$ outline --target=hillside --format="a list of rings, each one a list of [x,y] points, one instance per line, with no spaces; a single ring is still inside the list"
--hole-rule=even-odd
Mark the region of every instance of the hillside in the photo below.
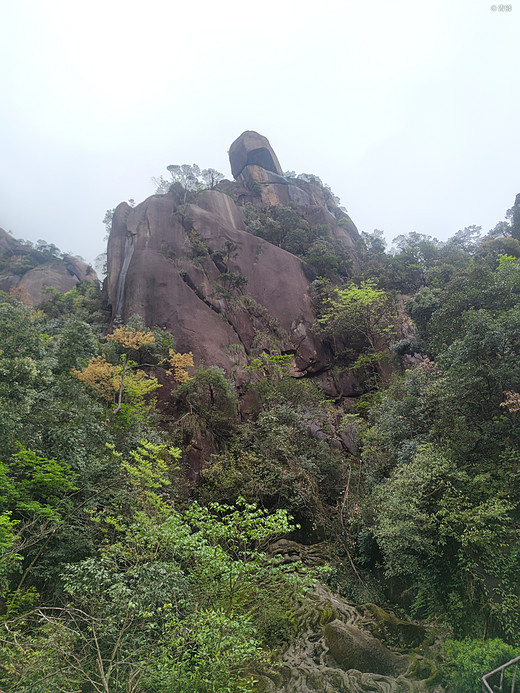
[[[518,202],[487,236],[469,226],[444,243],[417,233],[397,237],[394,252],[387,252],[381,232],[359,234],[333,194],[316,176],[284,173],[266,138],[248,130],[230,146],[234,182],[196,166],[168,166],[170,178],[158,180],[159,192],[135,207],[122,203],[115,211],[108,246],[108,274],[103,291],[49,245],[35,249],[0,234],[0,258],[9,290],[0,296],[0,690],[16,693],[193,693],[225,692],[319,693],[323,691],[468,693],[480,688],[480,677],[517,654],[520,635],[520,455],[520,248]],[[31,273],[54,271],[72,279],[51,292],[23,294]]]
[[[63,254],[54,245],[40,242],[36,247],[29,243],[15,239],[4,230],[0,228],[0,291],[13,292],[29,305],[37,305],[46,299],[46,288],[51,287],[62,294],[69,291],[82,282],[98,282],[97,276],[94,270],[81,259],[71,255]]]

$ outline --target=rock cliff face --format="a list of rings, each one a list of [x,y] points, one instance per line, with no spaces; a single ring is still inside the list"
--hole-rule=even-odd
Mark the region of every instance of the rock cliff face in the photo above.
[[[63,294],[71,290],[79,283],[86,281],[97,281],[97,276],[94,270],[79,258],[68,255],[58,257],[47,251],[41,251],[33,248],[15,239],[2,229],[0,229],[0,290],[8,293],[14,290],[22,301],[30,305],[36,306],[45,301],[45,288],[51,286]]]
[[[141,315],[148,326],[159,325],[173,333],[178,351],[193,351],[196,364],[217,365],[229,371],[246,362],[248,356],[273,349],[294,355],[294,376],[321,372],[326,368],[327,356],[323,347],[310,330],[315,320],[309,289],[313,274],[299,257],[249,232],[245,208],[267,211],[277,205],[289,207],[312,228],[326,224],[332,238],[340,242],[356,264],[357,231],[347,215],[338,208],[326,189],[306,181],[284,178],[280,165],[266,138],[248,130],[230,146],[230,163],[236,182],[224,181],[214,189],[200,192],[185,203],[174,193],[152,196],[134,208],[122,202],[115,211],[108,246],[108,278],[106,284],[107,301],[111,307],[113,322],[126,321],[133,314]]]

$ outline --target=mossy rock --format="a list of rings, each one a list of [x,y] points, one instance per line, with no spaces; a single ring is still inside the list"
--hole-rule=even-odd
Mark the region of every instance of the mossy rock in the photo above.
[[[410,657],[411,664],[407,673],[407,677],[418,680],[422,680],[427,688],[434,688],[442,681],[442,675],[438,665],[432,660],[413,653]]]
[[[355,627],[338,620],[334,620],[325,626],[324,633],[329,650],[336,663],[344,670],[354,669],[364,673],[371,673],[390,676],[397,676],[405,672],[408,668],[409,662],[407,657],[393,653],[375,638],[367,634]]]
[[[425,628],[421,625],[408,622],[400,619],[374,604],[369,603],[364,605],[365,612],[368,612],[369,617],[375,621],[374,635],[391,640],[393,644],[411,648],[419,646],[424,640],[426,633]]]

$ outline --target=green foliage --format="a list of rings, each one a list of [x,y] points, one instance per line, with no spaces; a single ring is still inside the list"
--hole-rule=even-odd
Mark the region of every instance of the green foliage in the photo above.
[[[360,354],[369,354],[372,359],[378,360],[377,354],[384,351],[395,332],[397,317],[393,299],[383,290],[378,288],[373,280],[362,281],[359,286],[353,283],[344,288],[325,286],[325,298],[322,297],[321,313],[316,331],[319,335],[332,341],[336,352],[348,363],[359,362]]]
[[[158,656],[152,661],[146,674],[146,683],[152,690],[170,693],[184,693],[189,690],[195,693],[210,693],[217,691],[224,693],[247,693],[254,690],[255,679],[246,673],[248,666],[258,666],[264,659],[254,629],[247,619],[230,617],[221,610],[200,610],[180,625],[176,623],[168,626],[168,639],[158,652]]]
[[[152,179],[156,187],[156,194],[165,194],[169,192],[178,194],[179,200],[183,203],[191,201],[197,193],[205,189],[214,189],[225,176],[212,168],[201,170],[197,164],[190,165],[184,164],[182,165],[168,165],[167,169],[170,175],[170,180],[166,179],[162,176]]]
[[[38,400],[39,394],[52,379],[52,369],[55,363],[52,352],[51,339],[43,330],[43,315],[17,302],[5,302],[0,304],[0,331],[2,338],[0,361],[0,453],[7,454],[13,451],[17,440],[22,440],[22,430]]]
[[[240,273],[231,272],[227,271],[228,272],[222,272],[218,278],[219,284],[215,283],[215,293],[216,297],[221,298],[231,299],[234,292],[240,293],[248,283],[248,280],[246,276]]]
[[[288,376],[287,370],[290,366],[292,356],[288,354],[280,354],[276,353],[270,354],[262,352],[259,357],[252,359],[249,365],[245,366],[243,370],[254,372],[260,379],[265,378],[277,381]]]
[[[441,306],[440,299],[441,290],[428,287],[422,287],[406,304],[406,310],[408,314],[414,322],[418,330],[419,337],[425,337],[427,332],[427,325],[433,314]]]
[[[463,330],[462,321],[468,310],[506,310],[517,305],[520,291],[520,267],[516,258],[505,256],[501,260],[499,255],[491,267],[478,263],[470,264],[468,268],[458,273],[441,289],[426,289],[422,291],[407,304],[407,309],[414,320],[417,319],[420,332],[426,350],[430,355],[435,355],[448,346]]]
[[[46,459],[19,445],[19,450],[13,456],[2,475],[9,478],[7,487],[3,490],[8,494],[3,497],[0,509],[13,511],[15,517],[20,518],[36,515],[56,521],[60,519],[60,513],[58,509],[65,495],[78,489],[73,484],[74,475],[68,464],[52,459]]]
[[[73,318],[68,321],[60,331],[58,336],[56,348],[57,371],[63,373],[70,373],[72,368],[81,368],[85,367],[90,359],[99,354],[99,345],[90,325],[74,316]]]
[[[301,217],[294,208],[280,205],[273,206],[264,211],[260,210],[252,205],[246,205],[245,210],[248,231],[285,250],[303,259],[315,277],[320,276],[332,279],[338,279],[348,277],[353,264],[343,244],[332,236],[328,225],[322,224],[311,227],[307,221]]]
[[[305,254],[301,256],[316,276],[322,277],[333,280],[344,280],[350,276],[352,268],[352,261],[341,243],[329,237],[316,240],[309,248]]]
[[[128,489],[96,519],[102,530],[112,535],[112,541],[101,544],[93,556],[68,565],[62,574],[66,604],[49,608],[37,607],[22,617],[8,619],[2,643],[4,666],[0,671],[0,684],[14,691],[35,690],[57,691],[87,683],[93,690],[123,692],[153,689],[159,691],[185,690],[190,680],[190,690],[202,692],[219,690],[246,691],[252,687],[248,668],[265,660],[263,641],[268,637],[265,614],[272,605],[264,597],[276,591],[286,609],[308,582],[306,578],[272,561],[262,551],[268,542],[293,528],[285,510],[272,514],[240,501],[234,506],[213,503],[206,508],[195,503],[185,510],[175,509],[165,453],[177,459],[179,451],[145,443],[129,460],[121,459],[121,470]]]
[[[482,688],[482,676],[494,670],[519,655],[518,650],[497,638],[488,640],[479,640],[467,639],[460,641],[450,639],[445,642],[443,648],[443,654],[447,661],[444,666],[446,685],[450,693],[474,693]],[[504,683],[507,691],[511,681],[512,672],[508,671],[505,676]]]
[[[246,205],[245,209],[247,224],[249,232],[260,237],[273,244],[295,254],[305,253],[317,237],[317,232],[312,232],[308,222],[301,218],[295,209],[279,205],[270,207],[265,213],[252,205]]]
[[[446,243],[441,243],[435,239],[415,232],[399,236],[394,241],[395,245],[393,253],[385,254],[385,243],[382,231],[376,230],[371,234],[362,233],[360,252],[363,262],[358,279],[377,279],[379,286],[388,291],[397,291],[406,295],[413,294],[426,285],[436,289],[442,287],[459,272],[469,265],[473,248],[471,237],[474,233],[471,227],[458,233]]]
[[[100,329],[100,323],[105,322],[101,311],[102,303],[102,294],[100,285],[96,282],[85,282],[79,284],[70,291],[65,293],[61,293],[52,287],[47,287],[45,301],[40,308],[46,316],[66,322],[72,317]]]
[[[208,247],[205,242],[197,231],[192,228],[187,235],[186,240],[189,245],[190,249],[190,258],[192,261],[196,261],[200,262],[200,259],[205,257],[209,255]]]
[[[233,431],[237,413],[237,397],[221,369],[215,367],[206,369],[199,367],[189,381],[181,384],[172,394],[172,402],[179,417],[183,419],[181,429],[188,435],[193,435],[201,426],[217,439],[227,439]]]
[[[438,360],[427,359],[395,380],[372,414],[373,427],[366,433],[363,457],[366,483],[373,490],[371,507],[374,515],[368,522],[377,537],[389,574],[398,575],[414,591],[416,608],[425,615],[443,614],[459,636],[487,631],[512,640],[518,638],[518,580],[513,577],[518,568],[519,547],[516,526],[520,499],[516,394],[520,389],[520,326],[518,309],[520,272],[517,259],[502,255],[496,268],[471,266],[442,290],[423,288],[407,307],[419,325],[421,338]]]
[[[229,443],[227,451],[213,458],[211,463],[203,473],[205,494],[231,502],[240,495],[269,507],[288,508],[308,530],[314,525],[326,532],[330,519],[330,506],[335,504],[341,487],[340,467],[337,449],[332,445],[311,435],[311,425],[314,421],[317,430],[328,425],[326,409],[319,404],[320,397],[311,386],[285,379],[269,386],[268,379],[260,382],[261,409],[256,418],[241,425]]]
[[[0,253],[0,275],[21,275],[37,267],[50,262],[63,259],[63,254],[54,244],[50,244],[43,240],[39,240],[35,245],[29,241],[14,238],[8,241],[8,247],[4,253]]]

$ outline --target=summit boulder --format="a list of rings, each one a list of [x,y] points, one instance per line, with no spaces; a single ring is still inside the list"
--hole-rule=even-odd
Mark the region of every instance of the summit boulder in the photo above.
[[[242,135],[233,142],[229,151],[229,156],[231,169],[234,179],[238,177],[246,166],[251,165],[255,165],[260,167],[266,171],[282,176],[282,170],[277,158],[267,138],[254,131],[245,131]]]

